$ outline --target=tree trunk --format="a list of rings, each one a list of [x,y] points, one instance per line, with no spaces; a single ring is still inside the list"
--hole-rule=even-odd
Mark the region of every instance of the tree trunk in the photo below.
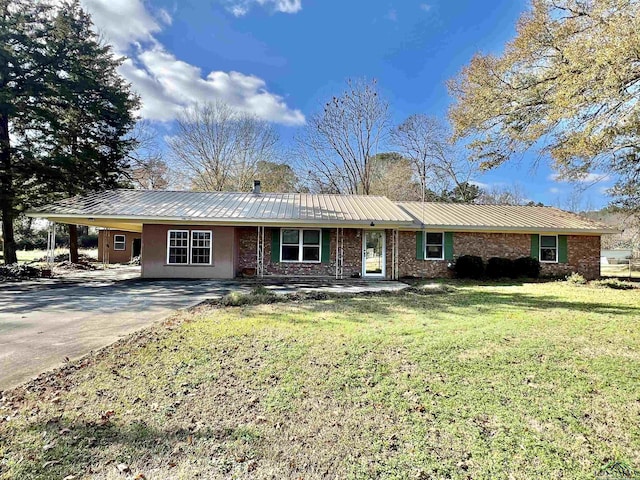
[[[0,213],[2,217],[3,252],[5,264],[17,263],[16,249],[13,224],[15,215],[13,202],[14,198],[13,179],[12,172],[10,148],[9,125],[8,116],[4,112],[0,114]]]
[[[69,237],[70,259],[71,263],[79,263],[78,246],[78,232],[77,225],[73,225],[69,224]]]

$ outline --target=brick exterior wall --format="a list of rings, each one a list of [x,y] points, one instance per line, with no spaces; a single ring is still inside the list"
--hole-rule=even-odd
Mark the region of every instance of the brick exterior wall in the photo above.
[[[601,236],[585,236],[571,235],[567,237],[568,254],[567,263],[563,264],[542,264],[542,276],[563,276],[575,272],[579,273],[589,280],[599,278],[600,274]]]
[[[399,260],[399,277],[437,278],[448,277],[452,274],[447,266],[451,262],[446,260],[418,260],[416,257],[416,232],[399,231],[399,246],[398,250]]]
[[[336,229],[330,229],[330,263],[305,263],[271,262],[272,232],[279,233],[278,229],[265,228],[264,247],[264,259],[265,275],[284,276],[302,276],[335,277],[336,241]],[[238,253],[237,262],[237,275],[241,275],[244,268],[256,268],[257,256],[257,228],[251,227],[236,228],[237,248]],[[343,257],[344,263],[343,276],[348,278],[361,272],[361,251],[362,240],[360,230],[356,229],[344,229],[344,252]]]
[[[454,258],[466,254],[481,256],[485,261],[492,257],[516,258],[531,255],[531,236],[527,234],[455,232],[453,236]],[[567,237],[568,262],[555,264],[543,263],[541,275],[546,276],[562,276],[576,271],[589,279],[598,278],[600,273],[600,236],[571,236]],[[399,231],[398,255],[399,277],[439,278],[452,276],[452,271],[448,269],[449,260],[417,260],[416,255],[416,232]],[[271,263],[271,229],[267,228],[265,232],[265,274],[277,276],[314,276],[335,277],[335,265],[336,233],[335,229],[330,229],[330,263]],[[257,229],[250,227],[236,228],[237,249],[236,274],[240,275],[244,268],[256,268]],[[348,278],[362,272],[362,229],[344,229],[344,277]],[[391,230],[386,230],[386,277],[390,278],[392,271],[392,253]]]

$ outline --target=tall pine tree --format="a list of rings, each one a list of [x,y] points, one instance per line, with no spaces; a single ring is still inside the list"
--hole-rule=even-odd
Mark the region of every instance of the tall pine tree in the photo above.
[[[20,69],[28,71],[41,64],[42,77],[31,88],[32,105],[26,105],[28,111],[24,119],[7,116],[15,129],[6,139],[11,176],[6,178],[5,183],[10,186],[2,201],[10,205],[14,212],[5,218],[5,207],[2,211],[5,236],[5,263],[16,261],[10,225],[17,211],[31,204],[96,190],[121,186],[126,179],[127,153],[135,146],[127,134],[135,124],[134,110],[139,106],[138,98],[131,93],[129,85],[116,72],[121,60],[115,57],[109,46],[103,45],[94,30],[90,17],[81,7],[77,0],[65,2],[58,7],[44,7],[38,0],[22,0],[20,11],[29,13],[17,13],[13,7],[7,7],[8,18],[37,14],[39,22],[33,21],[29,24],[31,31],[37,31],[40,37],[39,50],[25,48],[35,39],[22,37],[16,41],[17,51],[25,53],[15,60]],[[70,225],[71,261],[77,261],[77,229]],[[26,163],[27,158],[30,167],[17,175],[18,165]],[[17,22],[7,22],[7,32],[11,32]],[[19,96],[8,90],[8,98],[14,101]],[[13,148],[10,142],[20,147]]]
[[[51,105],[51,112],[55,120],[55,131],[51,140],[52,149],[50,153],[48,179],[51,191],[61,196],[77,195],[85,192],[121,186],[127,180],[125,173],[128,168],[127,153],[134,147],[133,140],[127,134],[135,125],[135,118],[132,112],[138,107],[138,99],[132,95],[126,82],[116,71],[121,61],[115,58],[110,47],[102,44],[93,29],[90,17],[76,0],[64,3],[57,15],[52,33],[54,43],[64,45],[64,54],[60,61],[61,71],[65,73],[60,76],[58,86],[58,102]],[[77,230],[75,225],[70,225],[71,262],[77,262]]]
[[[42,186],[33,179],[42,165],[39,161],[38,154],[32,147],[35,138],[44,126],[42,107],[54,95],[52,78],[55,74],[56,68],[48,40],[51,31],[50,20],[52,7],[32,0],[0,0],[0,214],[2,218],[3,250],[5,263],[17,262],[14,238],[14,221],[21,210],[28,206],[30,200],[42,192]]]

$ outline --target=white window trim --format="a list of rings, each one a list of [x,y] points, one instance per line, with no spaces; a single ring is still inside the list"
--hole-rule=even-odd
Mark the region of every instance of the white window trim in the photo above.
[[[125,251],[126,249],[126,235],[122,234],[118,234],[114,235],[113,247],[114,251]],[[121,248],[117,248],[115,244],[120,243],[124,246]],[[117,239],[118,237],[122,237],[122,241],[118,241]]]
[[[205,266],[213,264],[213,234],[212,230],[191,230],[189,238],[189,255],[188,259],[190,264],[196,266]],[[209,263],[193,263],[192,254],[194,246],[193,245],[193,233],[208,233],[210,237],[209,240]],[[196,248],[201,248],[200,246]]]
[[[559,259],[559,239],[557,234],[555,235],[544,234],[539,234],[539,249],[538,256],[540,263],[557,264]],[[542,247],[542,236],[549,237],[555,237],[556,239],[555,251],[556,255],[555,256],[555,260],[551,261],[552,260],[542,260],[542,248],[552,248],[550,247]]]
[[[424,259],[430,261],[440,261],[445,259],[445,231],[423,231],[424,253]],[[434,246],[438,244],[427,244],[427,235],[430,233],[442,233],[442,241],[440,245],[442,249],[442,256],[437,258],[433,257],[427,257],[428,246]]]
[[[322,229],[312,228],[280,228],[280,262],[285,263],[311,263],[316,264],[321,263],[322,259]],[[319,250],[319,261],[306,260],[308,261],[303,260],[303,231],[319,231],[319,242],[318,246]],[[285,245],[283,242],[283,234],[285,230],[299,230],[299,238],[298,245],[299,253],[298,260],[283,260],[282,256],[283,248]],[[286,246],[292,246],[296,244],[286,244]],[[306,245],[309,246],[316,246],[314,245]]]
[[[190,247],[191,243],[190,240],[191,238],[189,230],[168,230],[167,234],[166,253],[166,264],[171,266],[176,265],[189,265],[190,255]],[[170,263],[169,259],[170,257],[170,239],[171,233],[184,233],[187,233],[187,263],[175,263],[177,262]]]

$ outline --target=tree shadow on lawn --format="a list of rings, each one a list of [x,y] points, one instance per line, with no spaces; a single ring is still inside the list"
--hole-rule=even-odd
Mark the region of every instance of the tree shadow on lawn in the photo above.
[[[524,310],[537,311],[558,310],[609,315],[640,315],[640,306],[624,305],[590,301],[566,300],[562,297],[551,295],[530,294],[518,292],[471,292],[463,290],[457,290],[450,292],[426,293],[402,292],[384,292],[372,294],[344,295],[334,295],[324,302],[299,302],[299,309],[317,313],[341,311],[347,314],[343,320],[365,324],[367,320],[362,314],[376,314],[390,317],[408,309],[433,312],[435,314],[450,313],[470,308],[477,312],[489,314],[499,311],[520,311]],[[292,320],[289,316],[283,315],[282,320],[295,323],[318,323],[315,319],[296,318]]]
[[[184,456],[191,454],[198,455],[197,451],[209,444],[231,443],[237,441],[245,441],[249,442],[259,440],[259,435],[254,435],[244,427],[232,428],[218,428],[206,427],[192,430],[188,428],[158,429],[149,426],[143,421],[135,421],[126,425],[120,425],[111,422],[99,423],[78,420],[74,422],[51,417],[46,422],[30,424],[25,431],[44,439],[44,448],[34,443],[28,455],[30,461],[17,462],[12,472],[16,478],[64,478],[69,475],[81,476],[99,472],[105,474],[110,470],[118,471],[118,464],[130,465],[131,472],[119,472],[135,475],[136,471],[145,467],[140,464],[151,459],[153,468],[169,469],[184,460]],[[0,436],[0,440],[5,445],[10,445],[10,442]],[[23,447],[18,447],[18,453],[25,454]],[[8,446],[5,455],[10,451]]]

